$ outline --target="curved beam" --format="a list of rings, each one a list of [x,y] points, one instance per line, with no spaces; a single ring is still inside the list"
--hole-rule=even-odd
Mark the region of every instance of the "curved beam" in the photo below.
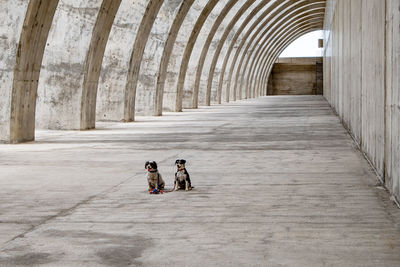
[[[250,7],[255,1],[256,0],[248,0],[239,10],[227,26],[223,34],[218,43],[218,45],[215,51],[209,71],[207,84],[206,95],[206,105],[209,106],[211,101],[211,89],[215,70],[218,58],[226,39],[228,35],[239,19]],[[222,95],[218,94],[218,103],[221,103],[221,96]]]
[[[264,6],[271,2],[271,0],[266,0],[259,4],[249,15],[235,34],[232,40],[225,57],[224,60],[219,80],[218,87],[219,103],[221,103],[220,99],[222,94],[222,91],[224,76],[226,69],[227,64],[235,44],[240,35],[244,29],[251,20],[255,16],[259,13]],[[243,41],[241,44],[245,42],[245,41],[249,35],[260,22],[269,14],[271,9],[273,9],[277,6],[279,1],[274,1],[274,3],[266,10],[262,13],[250,27],[250,28],[245,35],[242,40]],[[227,89],[226,94],[226,102],[229,102],[229,89]],[[237,62],[234,60],[233,66]],[[234,94],[234,100],[236,100],[236,96]],[[239,45],[239,49],[242,47]]]
[[[291,16],[290,20],[285,21],[286,17],[282,19],[283,23],[281,24],[275,24],[279,26],[275,28],[275,32],[269,36],[257,50],[254,56],[248,72],[248,77],[246,81],[246,87],[249,91],[253,85],[253,81],[258,69],[260,60],[265,57],[265,55],[272,46],[273,48],[274,40],[278,40],[282,37],[281,33],[296,26],[296,24],[302,23],[307,21],[312,20],[314,15],[313,14],[307,15],[309,16],[304,16],[304,14],[313,10],[320,10],[325,8],[323,7],[318,7],[314,9],[309,9],[309,7],[315,5],[311,5],[306,7],[301,8],[301,10],[307,7],[307,10],[298,14],[295,16]],[[254,98],[254,91],[249,92]],[[311,20],[307,17],[312,17]]]
[[[271,55],[271,50],[274,50],[275,47],[271,44],[273,44],[284,38],[288,35],[290,35],[283,32],[288,31],[289,31],[296,27],[298,27],[305,24],[306,23],[310,23],[321,19],[321,17],[317,17],[313,14],[311,19],[304,17],[299,18],[296,22],[292,23],[292,25],[287,25],[284,30],[283,28],[278,31],[283,34],[277,34],[275,35],[279,37],[273,38],[276,39],[272,41],[267,43],[266,45],[261,51],[253,66],[253,71],[249,77],[251,78],[247,80],[247,86],[254,89],[253,84],[254,81],[257,82],[259,77],[259,72],[263,65],[261,62],[268,63],[269,55]],[[255,90],[253,90],[252,93],[253,97],[255,97]]]
[[[146,44],[154,22],[159,11],[164,1],[165,0],[150,0],[147,6],[146,11],[142,19],[136,38],[132,52],[129,67],[125,91],[124,110],[124,121],[127,122],[134,121],[135,112],[135,108],[136,90],[140,68]]]
[[[272,67],[278,56],[279,58],[279,52],[280,46],[276,46],[275,48],[268,53],[268,55],[264,61],[264,64],[261,64],[255,79],[256,82],[254,86],[254,89],[258,96],[260,95],[261,91],[260,87],[262,82],[264,82],[265,71],[266,72],[268,72],[268,69],[272,69]],[[315,27],[317,27],[321,28],[323,23],[324,13],[323,14],[322,12],[320,17],[314,17],[311,20],[307,21],[308,25],[315,25]],[[282,37],[281,39],[286,41],[281,43],[283,46],[287,46],[292,41],[288,41],[289,38]]]
[[[264,22],[260,25],[252,36],[250,40],[247,44],[243,52],[236,71],[234,84],[233,91],[234,99],[236,100],[237,91],[237,87],[240,71],[242,67],[246,55],[254,41],[260,33],[268,24],[272,18],[276,16],[271,14],[277,13],[283,8],[285,8],[291,5],[296,2],[296,0],[292,0],[274,5],[278,2],[275,2],[267,11],[269,12],[263,14],[266,18]],[[233,74],[237,60],[240,54],[241,50],[246,43],[247,38],[249,37],[253,30],[257,27],[256,23],[260,23],[262,21],[256,21],[249,31],[247,32],[245,36],[242,40],[235,54],[229,73],[227,88],[230,92],[231,83]],[[268,31],[266,28],[260,36],[264,36]],[[240,91],[239,98],[240,100],[242,97],[242,91]],[[259,40],[262,38],[260,37],[257,39]],[[267,14],[271,13],[269,16]]]
[[[34,140],[35,136],[35,117],[37,90],[42,61],[47,39],[58,2],[58,0],[31,0],[29,3],[22,30],[20,37],[14,70],[14,78],[12,88],[10,122],[10,143],[15,143]]]
[[[240,82],[234,84],[236,86],[240,85],[239,90],[243,90],[242,89],[244,82],[244,77],[249,77],[246,73],[250,74],[253,69],[255,60],[260,52],[262,47],[266,44],[266,39],[270,38],[270,35],[273,34],[273,29],[278,28],[278,30],[281,23],[288,24],[288,20],[292,21],[302,15],[301,10],[306,9],[311,6],[323,4],[324,6],[325,2],[324,1],[318,2],[312,2],[310,5],[310,1],[305,1],[299,2],[281,11],[280,14],[275,16],[274,19],[273,24],[268,25],[267,29],[259,37],[255,42],[255,44],[263,43],[255,49],[252,49],[248,55],[241,56],[247,58],[245,63],[243,67],[243,72],[240,76],[241,76]],[[249,91],[248,78],[247,78],[246,83],[246,98],[251,97],[251,91]],[[297,16],[292,17],[293,13]],[[250,63],[250,68],[247,67]],[[264,41],[261,40],[264,39]]]
[[[181,5],[172,25],[166,42],[164,48],[158,72],[156,89],[155,98],[155,105],[154,116],[162,116],[163,100],[163,96],[166,77],[169,60],[173,49],[176,38],[183,21],[192,5],[195,0],[184,0]]]
[[[179,73],[178,82],[176,92],[177,96],[176,97],[175,112],[182,112],[183,92],[185,79],[188,66],[193,49],[202,28],[205,22],[212,11],[218,2],[218,0],[210,0],[203,9],[194,26],[190,36],[187,43],[183,56]]]
[[[277,45],[277,46],[268,59],[269,61],[265,66],[264,70],[262,72],[262,77],[259,82],[258,85],[260,87],[259,92],[263,91],[266,94],[265,88],[266,90],[265,80],[268,79],[269,74],[272,69],[273,65],[276,60],[286,47],[287,47],[296,39],[301,36],[301,35],[296,34],[295,37],[291,36],[283,41],[282,41],[280,45]],[[302,34],[302,35],[308,33],[308,32],[316,30],[321,29],[321,23],[323,23],[323,17],[321,17],[320,21],[318,21],[314,23],[308,25],[310,29]],[[260,89],[264,86],[263,90]]]
[[[232,8],[238,1],[239,0],[230,0],[223,9],[214,23],[213,27],[212,27],[202,50],[200,58],[197,65],[198,67],[196,72],[196,76],[193,94],[192,103],[193,108],[197,108],[198,106],[198,100],[199,90],[200,80],[204,64],[205,59],[206,57],[213,38],[217,31],[220,25],[228,13]]]
[[[93,31],[89,48],[84,65],[84,78],[82,90],[81,104],[80,125],[80,130],[95,128],[96,112],[96,102],[99,79],[102,63],[104,56],[105,49],[113,23],[121,2],[121,0],[103,0],[102,4],[99,11]]]

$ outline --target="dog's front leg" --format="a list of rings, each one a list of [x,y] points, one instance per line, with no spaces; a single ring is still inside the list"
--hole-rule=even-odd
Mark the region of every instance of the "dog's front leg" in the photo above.
[[[185,178],[185,190],[188,191],[189,191],[189,183]]]

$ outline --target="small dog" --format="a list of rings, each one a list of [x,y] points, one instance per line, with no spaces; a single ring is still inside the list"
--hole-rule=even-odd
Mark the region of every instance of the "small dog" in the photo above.
[[[158,190],[163,190],[165,186],[165,183],[157,169],[157,163],[154,161],[147,161],[145,164],[145,170],[146,168],[148,172],[147,176],[148,184],[148,191],[151,192],[155,189]]]
[[[192,190],[192,188],[189,174],[186,169],[185,166],[186,160],[182,159],[178,159],[175,162],[176,167],[177,165],[177,172],[175,173],[174,190],[184,189],[187,191]]]

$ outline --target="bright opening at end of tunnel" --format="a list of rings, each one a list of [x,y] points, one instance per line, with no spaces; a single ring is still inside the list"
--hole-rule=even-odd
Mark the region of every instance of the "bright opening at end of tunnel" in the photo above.
[[[323,52],[323,48],[318,48],[318,39],[323,39],[323,30],[318,30],[306,34],[300,37],[294,41],[281,53],[280,58],[291,57],[321,57]]]

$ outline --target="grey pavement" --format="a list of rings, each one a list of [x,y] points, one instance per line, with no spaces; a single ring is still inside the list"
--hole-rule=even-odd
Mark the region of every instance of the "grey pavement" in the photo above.
[[[323,97],[319,96],[281,97],[245,100],[178,113],[167,113],[161,117],[139,117],[135,123],[98,123],[95,131],[37,131],[36,142],[14,145],[0,145],[0,266],[283,266],[400,266],[400,211],[390,199],[389,195],[378,183],[377,177]],[[169,190],[173,185],[176,158],[185,158],[195,188],[190,192],[181,191],[155,195],[148,194],[144,166],[146,160],[156,160]]]

